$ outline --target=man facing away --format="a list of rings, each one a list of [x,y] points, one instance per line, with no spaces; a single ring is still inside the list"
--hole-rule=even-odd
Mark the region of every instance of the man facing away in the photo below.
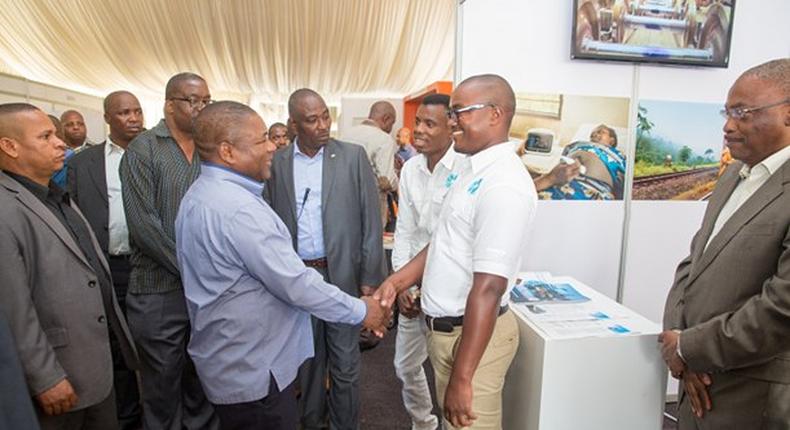
[[[452,173],[446,181],[447,192],[430,244],[413,259],[385,281],[375,295],[390,303],[395,295],[422,281],[421,305],[426,317],[429,356],[435,371],[438,401],[442,404],[445,428],[463,427],[493,429],[501,428],[502,389],[505,376],[518,347],[518,330],[515,318],[508,308],[509,292],[521,267],[529,229],[534,216],[537,197],[533,183],[516,153],[516,145],[508,141],[508,133],[515,110],[515,96],[508,82],[496,75],[477,75],[464,80],[451,95],[451,115],[456,152],[469,155],[456,161]]]
[[[398,147],[390,134],[397,115],[394,107],[388,101],[377,101],[371,106],[368,118],[359,125],[352,127],[346,131],[342,137],[344,141],[354,143],[364,147],[377,180],[379,192],[379,202],[382,226],[387,225],[388,209],[387,194],[397,190],[398,180],[395,168],[395,157]]]
[[[674,377],[681,380],[678,412],[680,429],[790,429],[790,263],[790,59],[784,58],[762,64],[745,71],[731,86],[723,113],[726,119],[723,129],[726,145],[735,161],[722,174],[710,199],[700,228],[691,242],[690,255],[680,262],[666,302],[663,332],[660,337],[663,356]]]
[[[298,367],[313,353],[310,312],[325,321],[351,325],[363,324],[382,334],[390,312],[370,297],[357,299],[326,283],[315,269],[307,268],[293,249],[289,231],[262,197],[263,181],[270,177],[274,144],[268,140],[264,121],[250,108],[237,102],[220,102],[203,109],[195,124],[196,145],[204,164],[201,175],[184,197],[176,222],[178,257],[183,276],[188,309],[192,326],[189,350],[210,400],[215,406],[223,429],[255,429],[290,430],[298,427],[295,388]]]
[[[452,170],[457,155],[452,148],[452,131],[449,118],[450,96],[441,94],[432,94],[424,98],[416,113],[414,146],[418,153],[403,166],[400,179],[399,214],[395,232],[392,259],[393,269],[398,270],[421,251],[429,242],[441,209],[442,203],[448,189],[444,185]],[[411,418],[413,430],[432,430],[438,427],[438,419],[431,414],[432,400],[423,365],[428,356],[426,340],[427,328],[419,308],[419,287],[415,285],[397,296],[401,315],[398,321],[394,363],[397,376],[403,384],[402,395],[405,407]]]
[[[68,177],[68,186],[71,197],[81,209],[89,223],[110,266],[114,288],[121,310],[126,313],[125,302],[131,268],[129,260],[131,250],[126,219],[123,204],[119,167],[121,159],[130,142],[143,130],[143,113],[139,102],[134,95],[126,91],[115,91],[104,98],[104,118],[109,127],[109,134],[105,142],[88,148],[75,155],[69,162]],[[115,338],[111,338],[118,419],[122,429],[137,430],[141,424],[140,396],[137,384],[137,374],[124,364]]]
[[[0,256],[0,312],[6,316],[23,369],[28,390],[35,400],[39,423],[43,429],[118,429],[113,384],[112,361],[109,334],[113,334],[128,365],[134,369],[137,365],[136,352],[114,293],[109,268],[88,223],[66,193],[50,180],[52,173],[62,167],[66,146],[55,134],[55,127],[45,113],[28,103],[0,104]]]
[[[144,428],[154,430],[207,429],[216,428],[217,421],[210,403],[206,399],[186,349],[189,332],[189,321],[176,257],[174,223],[181,199],[201,171],[192,133],[192,121],[205,106],[211,103],[211,96],[204,78],[192,73],[179,73],[168,81],[165,91],[164,119],[150,130],[143,132],[132,141],[122,157],[120,169],[122,191],[132,250],[130,275],[126,305],[131,330],[141,354],[141,384]]]
[[[289,127],[297,134],[292,144],[278,151],[274,156],[272,174],[265,191],[273,209],[283,221],[292,236],[294,249],[307,266],[315,268],[326,280],[352,296],[370,295],[383,278],[385,265],[375,179],[364,149],[358,145],[338,141],[330,138],[331,117],[323,99],[312,89],[299,89],[289,97]],[[315,356],[303,369],[302,398],[303,408],[302,425],[307,429],[324,427],[328,408],[330,429],[354,429],[358,427],[359,403],[359,379],[361,359],[358,343],[360,327],[313,319],[313,331],[315,342]],[[327,372],[331,381],[327,400],[326,379]]]

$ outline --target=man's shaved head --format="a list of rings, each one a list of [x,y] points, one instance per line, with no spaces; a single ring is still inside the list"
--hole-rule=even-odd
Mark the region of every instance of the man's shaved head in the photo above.
[[[236,126],[249,117],[258,115],[253,109],[246,105],[231,101],[220,101],[207,106],[200,112],[195,121],[193,134],[196,146],[202,159],[210,161],[215,158],[217,149],[223,141],[234,143]]]
[[[749,77],[754,77],[766,82],[780,90],[783,97],[790,98],[790,58],[783,58],[770,61],[753,67],[743,73],[740,78]]]
[[[175,75],[171,77],[168,81],[166,85],[165,94],[165,98],[169,99],[177,96],[181,89],[181,86],[185,83],[195,81],[200,81],[204,83],[206,82],[204,78],[194,73],[190,72],[183,72]]]
[[[74,116],[76,116],[80,118],[80,119],[84,121],[84,119],[82,115],[79,111],[73,110],[68,110],[62,113],[60,118],[61,122],[65,122],[70,118]]]
[[[470,77],[461,82],[456,89],[464,87],[474,87],[487,95],[488,100],[482,100],[478,102],[486,101],[495,105],[502,109],[505,113],[506,117],[506,123],[509,129],[516,107],[516,101],[515,94],[511,86],[505,79],[498,75],[492,74],[484,74]]]
[[[116,91],[112,92],[105,97],[103,101],[103,109],[105,114],[108,113],[113,102],[123,95],[132,97],[136,99],[136,95],[135,97],[131,92],[123,90],[119,90],[121,91]]]
[[[19,139],[21,132],[20,126],[16,118],[17,114],[25,112],[37,111],[41,109],[27,103],[7,103],[5,104],[0,104],[0,138],[4,138]]]
[[[315,91],[311,89],[307,88],[303,88],[295,91],[290,95],[288,102],[288,109],[289,115],[292,119],[298,111],[299,105],[305,100],[311,98],[315,98],[319,99],[323,102],[322,97]]]
[[[371,106],[368,118],[376,124],[380,129],[389,134],[391,132],[397,116],[394,106],[389,101],[377,101]]]

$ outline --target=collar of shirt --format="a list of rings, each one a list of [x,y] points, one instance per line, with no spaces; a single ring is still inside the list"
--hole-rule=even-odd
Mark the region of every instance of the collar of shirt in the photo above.
[[[507,141],[493,145],[469,157],[473,174],[478,174],[498,159],[506,154],[513,153],[515,154],[515,142]]]
[[[244,175],[224,166],[213,163],[207,161],[203,161],[202,164],[201,176],[229,182],[240,186],[257,196],[261,196],[263,191],[264,183],[259,182],[248,176]]]
[[[161,119],[159,123],[155,126],[152,129],[155,134],[156,135],[160,137],[165,137],[172,138],[172,136],[168,128],[164,119]]]
[[[756,165],[750,168],[748,165],[744,164],[739,173],[742,179],[748,179],[753,173],[760,172],[766,174],[766,176],[770,176],[782,167],[790,158],[790,145],[787,146],[771,155]]]
[[[21,175],[5,170],[2,171],[15,180],[27,189],[39,199],[43,201],[46,200],[50,200],[57,203],[62,203],[69,204],[70,199],[67,193],[54,182],[50,180],[48,188],[37,183],[25,176]]]
[[[104,150],[105,156],[109,156],[109,155],[114,153],[118,153],[122,155],[125,151],[125,149],[119,145],[113,142],[109,134],[106,139],[106,142]]]
[[[440,165],[444,167],[448,172],[453,170],[454,165],[458,154],[454,149],[454,143],[451,143],[448,149],[439,161],[433,170],[436,171],[436,167]],[[428,159],[424,154],[418,153],[417,154],[420,158],[419,166],[422,171],[427,173],[430,177],[431,173],[428,169]]]
[[[323,156],[325,145],[321,147],[314,157],[311,157],[301,151],[298,145],[298,138],[295,137],[293,142],[294,146],[294,155],[295,157],[299,156],[309,160],[322,160]]]

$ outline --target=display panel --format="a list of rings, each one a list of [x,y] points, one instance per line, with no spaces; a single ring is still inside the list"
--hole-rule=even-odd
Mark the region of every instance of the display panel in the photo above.
[[[575,59],[590,59],[665,63],[717,67],[728,67],[735,0],[574,0],[574,12],[571,57]]]

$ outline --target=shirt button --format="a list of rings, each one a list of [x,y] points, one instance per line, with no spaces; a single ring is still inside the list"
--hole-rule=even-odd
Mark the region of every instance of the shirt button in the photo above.
[[[103,324],[105,321],[105,316],[102,315],[98,317],[98,322]]]
[[[88,282],[88,286],[91,288],[94,288],[96,285],[96,281],[92,280]]]

